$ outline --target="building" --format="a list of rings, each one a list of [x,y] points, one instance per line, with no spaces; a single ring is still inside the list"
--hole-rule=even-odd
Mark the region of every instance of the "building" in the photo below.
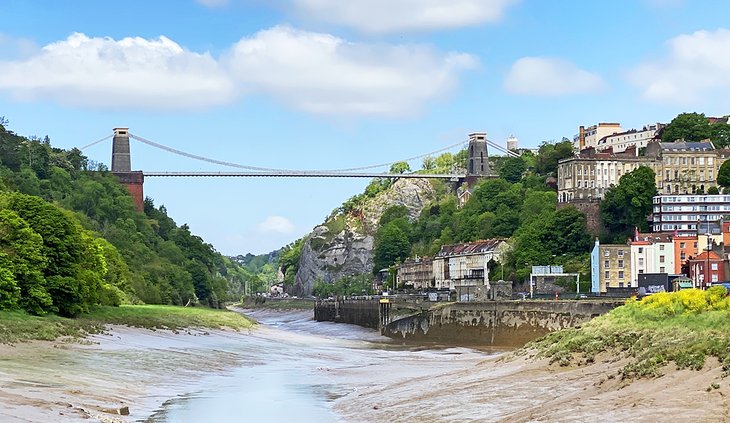
[[[598,151],[604,151],[609,150],[616,153],[625,151],[633,147],[638,155],[640,149],[646,147],[651,142],[659,139],[659,134],[664,125],[660,123],[650,125],[646,125],[640,130],[633,129],[604,136],[598,140],[594,148]]]
[[[486,133],[471,133],[469,136],[469,142],[468,147],[469,153],[467,175],[467,181],[472,187],[480,177],[486,177],[490,176],[490,169]]]
[[[639,275],[647,273],[656,274],[670,274],[677,273],[675,266],[674,244],[672,236],[668,234],[637,234],[636,239],[630,242],[631,256],[631,287],[638,287],[638,281]]]
[[[600,293],[605,293],[611,288],[623,288],[632,287],[632,275],[631,246],[626,244],[601,244],[596,240],[593,251],[591,255],[592,265],[592,291]]]
[[[695,235],[689,235],[687,236],[679,236],[673,237],[674,251],[675,258],[674,259],[675,267],[674,274],[683,274],[687,275],[690,271],[683,269],[688,259],[698,256],[698,237]]]
[[[507,149],[511,151],[517,151],[518,147],[518,138],[513,135],[510,135],[507,139]]]
[[[652,227],[654,232],[670,232],[675,231],[679,235],[690,235],[705,234],[718,235],[722,233],[723,217],[730,214],[730,195],[658,195],[653,198]]]
[[[710,141],[695,143],[677,142],[673,143],[653,142],[647,145],[644,156],[635,156],[635,147],[631,147],[621,153],[599,152],[592,148],[584,150],[577,156],[561,160],[558,165],[558,202],[569,202],[579,200],[602,199],[607,189],[619,182],[621,176],[641,166],[646,166],[654,170],[657,189],[660,193],[671,194],[682,194],[703,193],[711,187],[717,187],[716,178],[720,166],[730,155],[729,150],[715,150]]]
[[[577,156],[561,160],[557,168],[558,202],[570,202],[576,200],[585,200],[602,199],[607,189],[617,184],[621,176],[636,169],[640,166],[648,166],[655,169],[658,165],[658,160],[654,158],[637,157],[630,148],[629,153],[599,153],[589,148]]]
[[[489,281],[489,264],[492,260],[497,263],[502,263],[504,255],[509,247],[505,239],[491,239],[472,242],[442,246],[440,252],[433,258],[433,266],[434,284],[436,288],[443,288],[454,289],[460,286],[466,286],[487,285]]]
[[[710,284],[725,281],[725,268],[722,256],[711,250],[709,251],[704,251],[696,257],[689,260],[689,278],[693,281],[696,288],[708,288]]]
[[[579,133],[574,136],[573,144],[576,151],[581,151],[586,148],[592,147],[594,148],[598,145],[598,141],[608,136],[622,132],[623,132],[620,123],[609,123],[606,122],[600,123],[588,127],[582,126],[579,127]]]
[[[409,286],[415,289],[421,290],[435,287],[435,282],[433,270],[433,259],[428,257],[417,257],[413,259],[408,259],[402,264],[398,266],[396,278],[398,286]]]
[[[661,168],[654,168],[657,180],[657,189],[660,193],[673,194],[684,194],[703,193],[712,186],[717,187],[716,180],[718,170],[725,158],[725,152],[716,150],[710,141],[698,142],[681,142],[668,143],[662,142],[650,143],[646,149],[646,156],[654,157],[660,160]]]

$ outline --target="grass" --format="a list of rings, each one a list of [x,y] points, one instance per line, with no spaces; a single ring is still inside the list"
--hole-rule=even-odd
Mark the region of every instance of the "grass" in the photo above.
[[[123,305],[119,307],[97,307],[89,313],[72,319],[51,315],[40,317],[17,311],[0,311],[0,343],[9,344],[34,340],[46,340],[50,341],[63,337],[81,338],[88,334],[102,332],[106,324],[123,325],[151,329],[159,329],[178,330],[186,328],[207,328],[214,329],[227,328],[238,330],[252,327],[256,323],[241,314],[226,310],[217,310],[205,308],[153,305]]]
[[[730,299],[726,298],[727,291],[720,286],[707,291],[689,290],[672,293],[655,294],[641,301],[628,300],[626,304],[577,328],[567,329],[552,333],[525,346],[519,353],[537,351],[537,357],[548,357],[550,361],[565,366],[573,364],[588,364],[594,362],[598,354],[606,353],[616,359],[627,358],[628,362],[622,369],[622,378],[652,377],[661,376],[661,368],[673,362],[678,369],[702,369],[707,357],[715,357],[723,364],[725,373],[730,375]]]

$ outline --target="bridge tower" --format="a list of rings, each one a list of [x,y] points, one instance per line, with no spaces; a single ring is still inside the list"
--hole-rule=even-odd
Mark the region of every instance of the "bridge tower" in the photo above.
[[[467,182],[469,186],[473,186],[480,179],[490,176],[489,158],[488,154],[486,132],[481,132],[479,133],[473,133],[469,134],[468,154],[467,173]]]
[[[128,128],[120,128],[114,128],[113,146],[112,151],[112,164],[111,171],[120,181],[125,186],[132,197],[135,207],[140,212],[144,210],[144,197],[143,190],[144,176],[142,171],[131,171],[131,156],[129,142],[129,133]]]

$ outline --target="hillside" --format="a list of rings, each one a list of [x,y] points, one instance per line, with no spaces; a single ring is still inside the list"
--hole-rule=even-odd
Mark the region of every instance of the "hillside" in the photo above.
[[[224,301],[241,294],[245,283],[244,272],[237,263],[221,255],[186,225],[179,226],[168,215],[164,206],[156,207],[152,199],[146,198],[143,213],[136,211],[126,190],[104,165],[90,161],[78,149],[64,150],[52,147],[50,138],[24,137],[6,129],[7,121],[3,119],[0,131],[0,309],[23,309],[36,314],[51,312],[72,316],[85,311],[95,304],[145,303],[158,304],[199,304],[219,308]]]

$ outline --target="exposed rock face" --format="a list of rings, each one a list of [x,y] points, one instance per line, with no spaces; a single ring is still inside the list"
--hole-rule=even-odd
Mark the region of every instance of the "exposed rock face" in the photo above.
[[[303,246],[295,283],[291,290],[290,294],[302,296],[310,295],[317,280],[331,283],[345,276],[371,273],[373,269],[373,259],[374,237],[379,219],[387,208],[394,205],[402,205],[408,208],[411,217],[415,218],[427,203],[434,199],[434,190],[429,180],[413,179],[399,179],[391,187],[365,203],[359,216],[338,214],[329,218],[325,223],[314,228]]]

